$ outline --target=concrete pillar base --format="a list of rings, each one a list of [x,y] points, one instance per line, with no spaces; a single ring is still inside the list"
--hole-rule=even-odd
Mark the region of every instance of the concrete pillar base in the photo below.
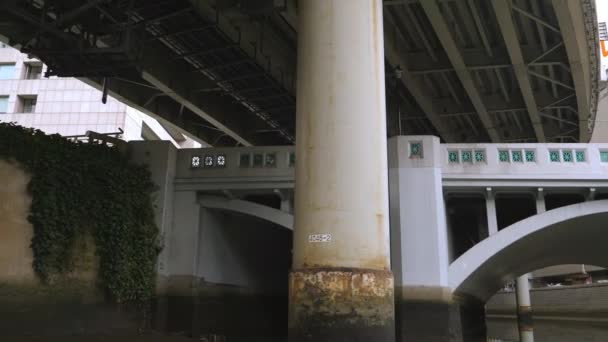
[[[397,341],[454,342],[485,341],[486,336],[484,310],[483,303],[472,299],[453,295],[449,288],[437,287],[402,287],[397,290],[396,311]]]
[[[290,277],[289,342],[312,341],[318,342],[357,341],[391,342],[395,339],[394,316],[394,286],[392,273],[388,271],[346,268],[318,268],[291,271]]]

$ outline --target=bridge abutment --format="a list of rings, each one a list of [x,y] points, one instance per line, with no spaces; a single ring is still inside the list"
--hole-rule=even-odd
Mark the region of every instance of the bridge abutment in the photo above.
[[[430,136],[391,137],[388,148],[389,156],[389,184],[391,216],[391,245],[392,267],[395,275],[396,291],[396,327],[398,341],[468,341],[482,340],[485,336],[483,303],[467,297],[454,295],[448,284],[449,243],[441,174],[442,156],[439,139]]]

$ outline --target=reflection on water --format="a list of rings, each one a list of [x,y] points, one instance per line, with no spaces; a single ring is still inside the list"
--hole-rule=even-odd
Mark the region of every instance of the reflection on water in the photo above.
[[[604,319],[595,319],[591,322],[587,320],[567,320],[563,319],[555,320],[534,320],[534,342],[577,342],[581,341],[588,342],[603,342],[608,341],[608,316]],[[488,341],[495,342],[506,342],[519,341],[519,335],[517,326],[517,322],[515,318],[488,318],[487,323]]]

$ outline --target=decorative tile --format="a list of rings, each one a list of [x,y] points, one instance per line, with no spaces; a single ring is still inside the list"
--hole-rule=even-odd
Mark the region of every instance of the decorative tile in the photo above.
[[[458,151],[448,151],[448,159],[449,163],[457,163],[459,162],[459,158]]]
[[[553,151],[549,151],[549,157],[551,162],[560,162],[560,156],[559,151],[555,150],[551,150]]]
[[[608,163],[608,151],[600,151],[600,158],[601,162],[606,163]]]
[[[206,168],[210,168],[214,166],[214,157],[210,155],[206,155],[203,160],[203,166]]]
[[[420,142],[410,142],[410,158],[423,158],[423,150],[422,143]]]
[[[567,150],[563,150],[562,153],[562,158],[564,162],[573,162],[573,156],[572,151]]]
[[[255,153],[253,156],[253,167],[263,167],[264,161],[264,155],[261,153]]]
[[[585,151],[580,150],[575,152],[576,162],[585,162],[586,158],[585,157]]]
[[[472,163],[472,151],[468,150],[466,150],[461,152],[461,156],[462,162]]]
[[[526,150],[525,153],[525,161],[528,162],[535,162],[535,151],[531,150]]]
[[[240,168],[249,168],[251,165],[251,155],[248,153],[241,153],[239,159],[239,164]]]
[[[476,163],[480,163],[485,162],[485,151],[481,150],[476,150],[474,153],[475,161]]]
[[[216,166],[221,167],[225,167],[226,165],[226,156],[223,154],[220,154],[216,155]]]
[[[511,151],[512,157],[513,162],[523,162],[523,158],[522,151],[516,150],[515,151]]]
[[[196,168],[200,167],[201,163],[201,161],[200,156],[192,156],[191,159],[191,166],[192,168]]]
[[[509,151],[507,150],[499,150],[498,154],[499,156],[499,160],[500,162],[504,162],[508,163],[509,161]]]
[[[264,163],[265,167],[276,167],[276,154],[274,153],[266,153],[265,155],[265,159]]]

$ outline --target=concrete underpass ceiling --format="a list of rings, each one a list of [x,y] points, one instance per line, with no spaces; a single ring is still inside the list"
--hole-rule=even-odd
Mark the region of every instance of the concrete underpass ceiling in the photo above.
[[[78,77],[100,87],[105,82],[112,95],[174,127],[178,127],[201,140],[215,146],[293,144],[295,136],[295,78],[297,35],[297,4],[295,0],[59,0],[11,0],[0,3],[0,33],[8,38],[10,44],[44,61],[49,67],[50,75]],[[585,121],[593,107],[592,74],[582,72],[580,65],[585,56],[572,57],[573,46],[586,46],[585,32],[563,33],[561,27],[571,28],[583,22],[560,0],[428,0],[384,0],[384,14],[388,134],[434,134],[449,142],[530,142],[543,141],[572,142],[589,140]]]

